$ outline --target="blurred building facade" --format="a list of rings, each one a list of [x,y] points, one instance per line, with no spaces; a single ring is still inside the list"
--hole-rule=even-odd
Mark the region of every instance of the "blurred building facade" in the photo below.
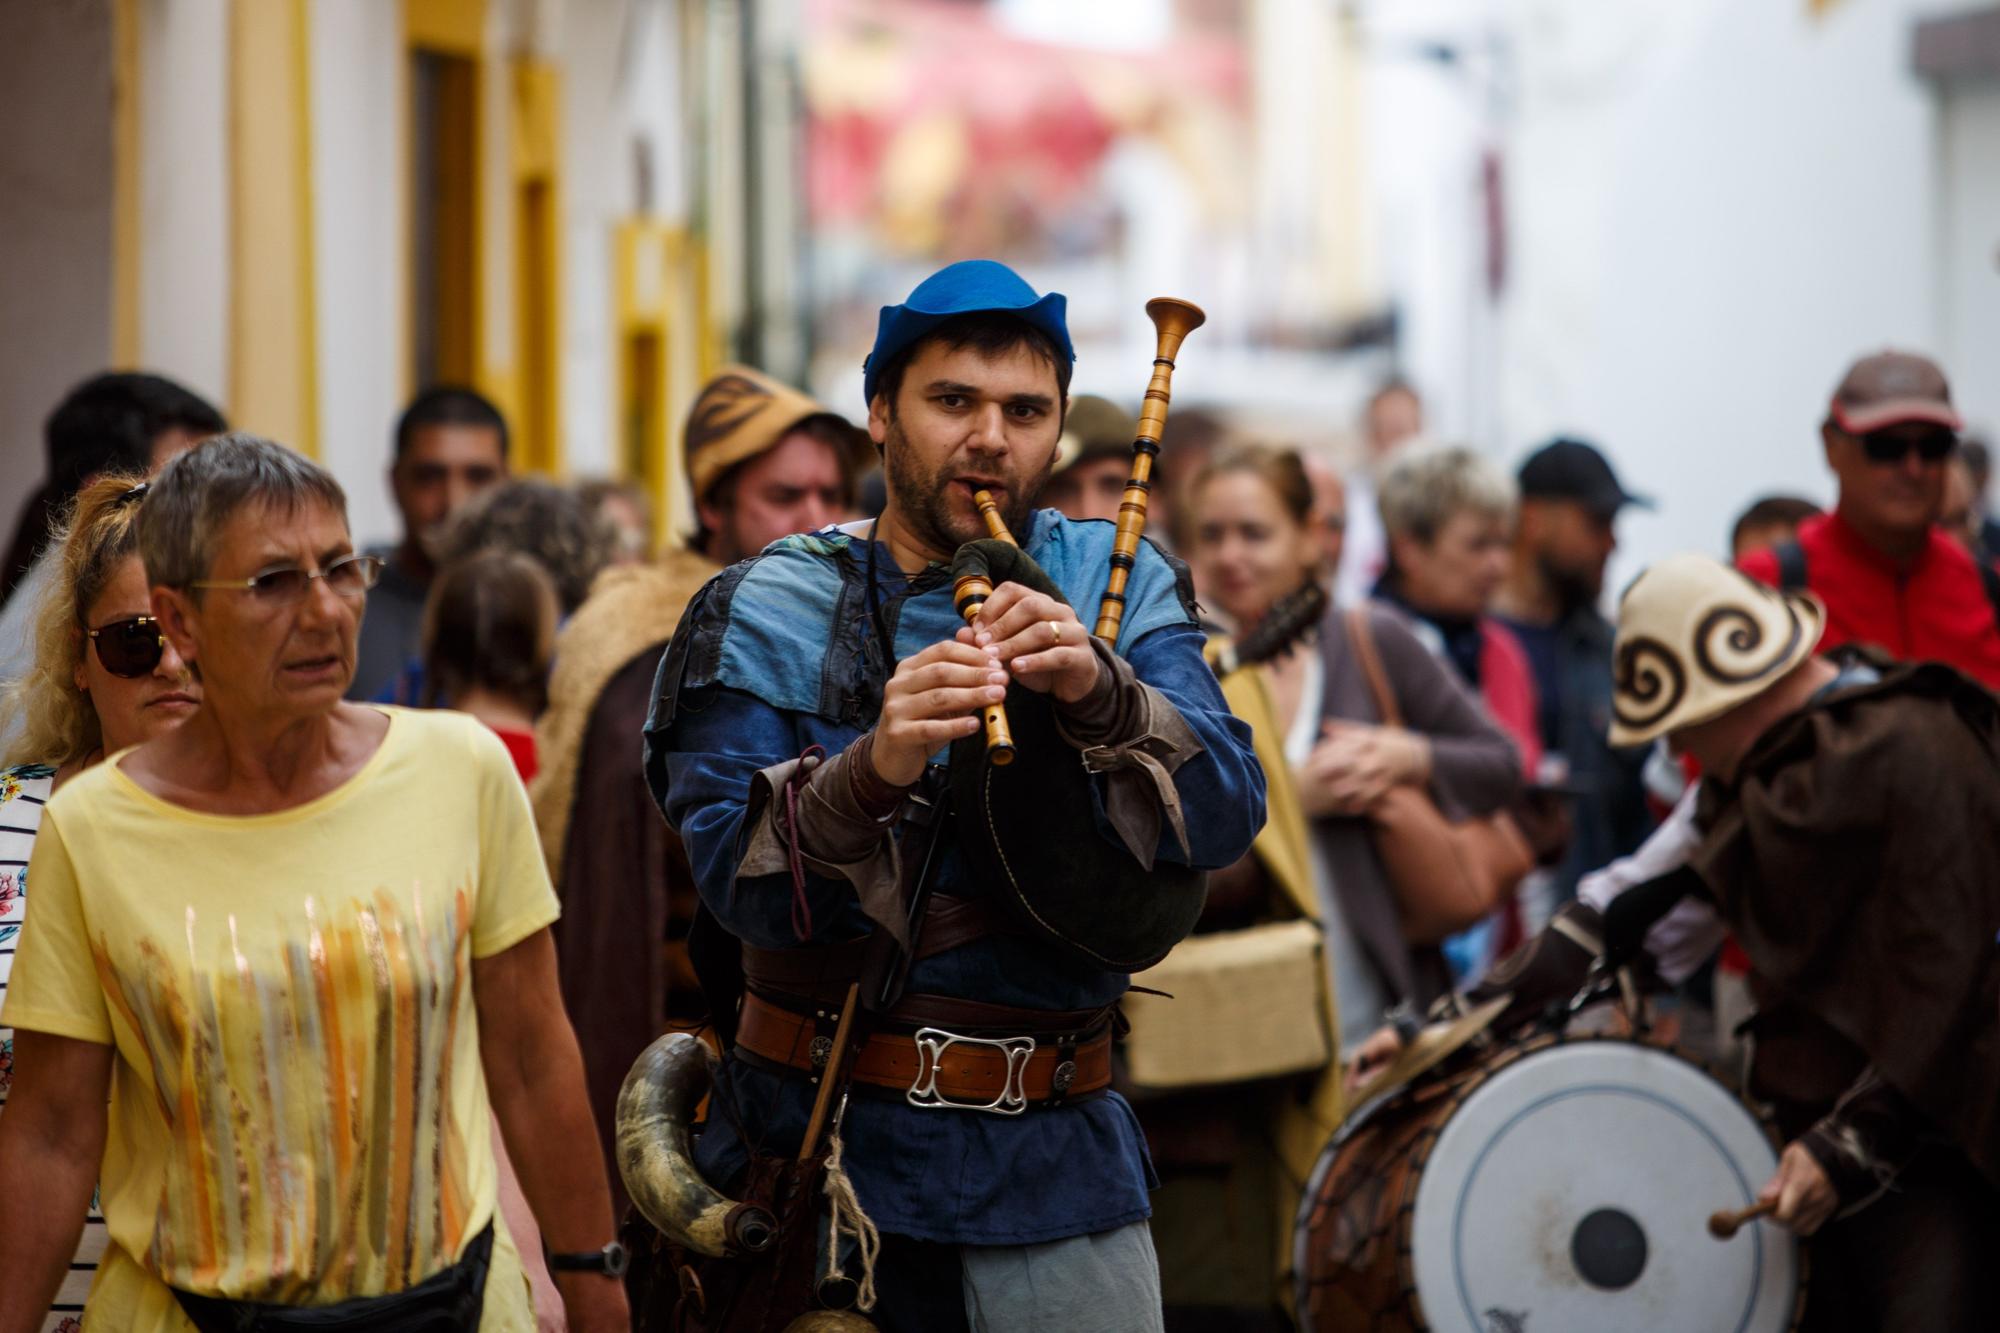
[[[0,429],[9,466],[36,475],[39,423],[66,385],[106,365],[157,369],[214,398],[237,424],[289,442],[327,462],[349,491],[357,536],[387,537],[394,526],[383,477],[395,414],[415,388],[438,379],[472,384],[501,404],[515,427],[517,465],[544,473],[637,476],[674,512],[680,410],[744,324],[756,257],[745,139],[755,66],[744,11],[731,0],[36,0],[0,5],[0,121],[8,125],[0,186],[0,252],[10,351],[0,377]]]
[[[2000,5],[1952,0],[1220,0],[1043,0],[0,0],[0,458],[28,487],[41,419],[66,384],[107,365],[156,368],[213,397],[239,422],[317,453],[351,490],[358,536],[387,537],[393,525],[382,475],[395,410],[425,380],[467,379],[507,408],[526,467],[642,478],[675,528],[678,422],[695,384],[726,355],[748,356],[853,413],[876,310],[941,261],[987,254],[1072,297],[1080,390],[1136,399],[1152,352],[1143,301],[1170,293],[1202,302],[1212,316],[1177,373],[1176,400],[1233,409],[1261,435],[1338,454],[1370,387],[1394,370],[1425,392],[1432,436],[1468,441],[1507,464],[1557,430],[1595,437],[1662,510],[1627,522],[1620,574],[1669,549],[1718,547],[1731,504],[1761,490],[1827,493],[1813,427],[1846,361],[1887,342],[1937,354],[1973,423],[2000,427]]]

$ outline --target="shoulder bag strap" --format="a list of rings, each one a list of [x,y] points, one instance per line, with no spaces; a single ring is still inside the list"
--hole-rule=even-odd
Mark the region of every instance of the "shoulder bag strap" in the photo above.
[[[1381,722],[1387,726],[1402,728],[1404,723],[1400,708],[1386,675],[1376,647],[1366,608],[1356,607],[1344,612],[1350,648],[1362,669],[1376,704]]]

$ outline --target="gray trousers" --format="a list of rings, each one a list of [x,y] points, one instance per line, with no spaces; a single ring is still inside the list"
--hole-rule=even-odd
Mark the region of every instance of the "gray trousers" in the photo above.
[[[973,1333],[1164,1333],[1157,1261],[1148,1224],[1142,1221],[1109,1231],[1025,1246],[944,1246],[886,1236],[878,1280],[881,1300],[872,1316],[890,1333],[950,1333],[958,1327]],[[949,1272],[955,1256],[957,1273]]]
[[[1112,1231],[1026,1246],[1008,1247],[960,1247],[967,1322],[974,1333],[1159,1333],[1163,1328],[1158,1266],[1148,1224],[1144,1220]]]

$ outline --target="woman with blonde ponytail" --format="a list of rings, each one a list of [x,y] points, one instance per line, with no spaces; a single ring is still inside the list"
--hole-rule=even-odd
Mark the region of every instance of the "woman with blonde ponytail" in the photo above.
[[[18,735],[0,767],[0,998],[4,995],[27,906],[27,866],[44,806],[57,787],[98,761],[177,725],[198,708],[201,688],[153,620],[148,581],[137,548],[137,526],[146,488],[141,477],[104,474],[83,487],[53,545],[57,574],[34,618],[34,663],[0,705],[0,715]],[[93,1204],[73,1263],[42,1325],[46,1333],[76,1330],[105,1240],[103,1219]],[[4,1111],[14,1067],[14,1033],[0,1027],[0,1111]],[[0,1258],[0,1286],[8,1281],[5,1258]]]

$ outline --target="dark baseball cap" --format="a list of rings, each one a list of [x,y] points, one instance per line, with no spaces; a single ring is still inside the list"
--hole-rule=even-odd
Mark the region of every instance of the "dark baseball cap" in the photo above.
[[[1518,471],[1519,490],[1523,499],[1561,499],[1578,501],[1596,513],[1609,517],[1628,504],[1649,510],[1655,507],[1651,499],[1626,492],[1601,452],[1589,443],[1561,437],[1530,454]]]
[[[1893,426],[1912,423],[1935,424],[1954,431],[1962,430],[1962,421],[1951,405],[1947,380],[1936,363],[1920,355],[1886,349],[1855,362],[1835,390],[1830,409],[1832,423],[1852,435],[1866,434]]]

